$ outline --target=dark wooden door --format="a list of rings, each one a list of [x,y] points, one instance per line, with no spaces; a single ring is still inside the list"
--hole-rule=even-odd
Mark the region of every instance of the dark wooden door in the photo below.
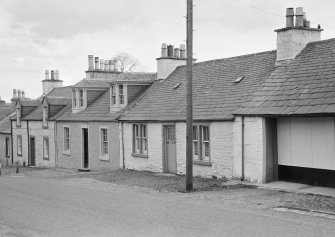
[[[35,164],[36,156],[35,141],[35,137],[31,137],[30,140],[30,164],[28,165],[33,166],[37,165]]]
[[[88,168],[89,166],[89,159],[88,142],[88,130],[89,129],[85,128],[83,130],[83,168]]]

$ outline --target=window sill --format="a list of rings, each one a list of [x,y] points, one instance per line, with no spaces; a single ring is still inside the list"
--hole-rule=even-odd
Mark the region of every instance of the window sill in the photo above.
[[[101,156],[100,155],[99,160],[104,161],[110,162],[108,161],[110,161],[109,156]]]
[[[194,159],[193,164],[197,165],[206,166],[212,166],[212,163],[209,161],[195,160]]]
[[[133,157],[144,158],[148,158],[148,155],[142,154],[133,153],[131,154]]]
[[[63,153],[61,154],[69,156],[71,155],[71,152],[69,151],[63,151]]]

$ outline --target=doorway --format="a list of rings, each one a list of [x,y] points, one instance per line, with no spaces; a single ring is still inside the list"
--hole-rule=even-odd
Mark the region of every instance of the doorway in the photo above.
[[[176,152],[176,145],[175,126],[173,125],[167,125],[165,126],[164,127],[164,162],[163,171],[167,173],[177,173],[177,169]]]
[[[35,137],[30,137],[30,153],[29,166],[35,166],[36,164],[36,148]]]
[[[82,168],[87,169],[89,168],[89,158],[88,141],[88,130],[87,128],[83,128],[82,131],[83,144],[82,145]]]

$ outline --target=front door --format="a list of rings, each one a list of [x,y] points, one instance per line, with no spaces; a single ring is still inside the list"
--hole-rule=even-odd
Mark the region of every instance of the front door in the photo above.
[[[87,128],[83,128],[82,130],[83,136],[82,134],[83,140],[83,153],[82,151],[83,156],[83,160],[82,165],[83,163],[83,168],[88,168],[89,166],[89,161],[88,140],[88,130]]]
[[[29,166],[35,166],[36,153],[35,144],[35,137],[30,137],[30,155]]]
[[[169,126],[171,125],[167,126],[164,126],[164,145],[165,149],[164,154],[164,172],[173,173],[177,173],[176,151],[176,147],[175,130],[175,126]]]

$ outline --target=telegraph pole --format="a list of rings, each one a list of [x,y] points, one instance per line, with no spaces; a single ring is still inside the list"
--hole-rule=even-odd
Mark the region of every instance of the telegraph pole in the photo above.
[[[193,51],[193,0],[187,0],[187,96],[187,101],[186,106],[187,110],[186,121],[186,191],[191,191],[193,188],[193,129],[193,115],[192,92],[192,85]]]

